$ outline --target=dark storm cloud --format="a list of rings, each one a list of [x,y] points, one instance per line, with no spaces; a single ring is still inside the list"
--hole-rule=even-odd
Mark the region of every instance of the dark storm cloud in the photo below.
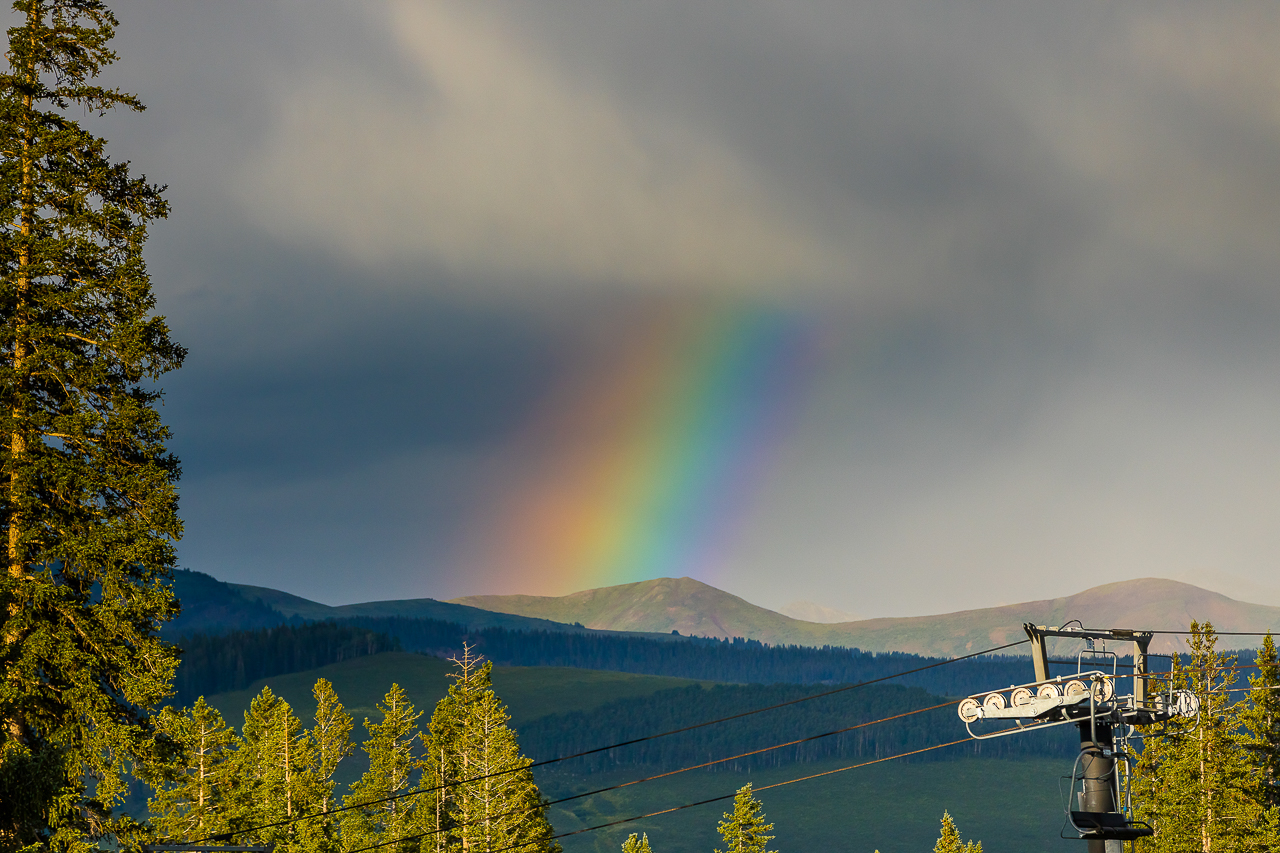
[[[772,604],[798,597],[778,584],[775,565],[790,564],[805,596],[867,614],[952,607],[1057,593],[1123,576],[1212,570],[1259,579],[1277,554],[1268,477],[1280,470],[1276,392],[1280,199],[1280,15],[1271,4],[1042,4],[1029,2],[376,4],[230,2],[119,2],[121,59],[110,80],[142,95],[149,112],[104,123],[114,151],[171,187],[174,219],[156,227],[149,251],[162,308],[193,355],[169,382],[168,414],[185,462],[186,565],[235,580],[272,583],[331,600],[365,598],[366,570],[388,584],[380,596],[480,592],[485,580],[448,574],[455,531],[478,506],[490,458],[571,363],[592,356],[593,331],[638,305],[701,293],[820,312],[828,326],[828,366],[787,457],[737,550],[737,591]]]

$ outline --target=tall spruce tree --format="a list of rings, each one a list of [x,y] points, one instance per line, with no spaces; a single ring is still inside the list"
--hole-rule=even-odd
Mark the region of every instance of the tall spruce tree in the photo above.
[[[244,716],[244,724],[234,752],[228,763],[227,807],[231,827],[239,832],[239,839],[261,844],[279,844],[290,850],[300,848],[299,824],[286,822],[314,811],[318,800],[314,771],[315,749],[311,737],[286,701],[275,695],[267,685],[252,701]]]
[[[345,811],[341,824],[342,840],[344,849],[355,849],[382,844],[389,853],[407,853],[421,849],[419,837],[425,830],[422,821],[425,811],[414,797],[388,798],[407,793],[413,788],[420,774],[421,762],[417,755],[420,736],[416,722],[420,716],[398,684],[393,684],[378,708],[384,719],[376,724],[366,719],[364,724],[368,733],[364,748],[369,758],[369,769],[352,787],[343,805],[371,804]]]
[[[142,252],[149,222],[168,214],[160,189],[106,156],[106,142],[74,120],[120,107],[142,110],[137,98],[93,81],[116,57],[109,46],[117,21],[99,0],[16,0],[17,25],[8,30],[8,71],[0,76],[0,388],[0,513],[6,565],[0,590],[0,852],[38,843],[65,850],[114,831],[110,808],[125,794],[125,770],[149,764],[157,744],[146,709],[168,693],[177,657],[158,637],[157,627],[177,609],[165,580],[174,561],[173,542],[181,533],[176,497],[177,460],[164,449],[168,434],[158,415],[155,380],[181,363],[185,350],[171,341],[164,320],[153,315],[154,301]]]
[[[225,793],[229,823],[237,832],[262,823],[280,820],[282,809],[276,800],[267,796],[271,789],[271,781],[275,734],[273,723],[283,702],[267,685],[251,700],[250,707],[245,711],[240,735],[228,763],[228,785]],[[257,833],[247,833],[236,837],[246,843],[265,843]]]
[[[1193,719],[1177,717],[1147,729],[1133,784],[1139,817],[1152,825],[1155,835],[1138,841],[1138,849],[1155,853],[1182,853],[1266,849],[1261,833],[1266,831],[1266,811],[1255,795],[1256,786],[1241,718],[1242,703],[1232,701],[1232,688],[1238,678],[1235,659],[1216,650],[1217,636],[1211,624],[1192,621],[1189,642],[1190,657],[1186,665],[1176,657],[1169,677],[1174,688],[1192,691],[1199,703],[1199,714]]]
[[[319,799],[315,768],[316,752],[312,738],[287,702],[281,700],[270,722],[269,749],[263,751],[265,785],[262,794],[264,800],[275,803],[275,821],[289,821],[282,825],[262,830],[258,836],[266,843],[275,843],[290,851],[308,849],[308,845],[313,838],[306,821],[294,822],[298,818],[312,813]]]
[[[767,850],[767,843],[776,836],[767,835],[773,828],[773,824],[765,822],[762,802],[753,796],[751,783],[747,783],[736,792],[733,812],[726,812],[718,826],[718,830],[725,845],[725,853],[774,853]],[[722,853],[717,848],[716,853]]]
[[[177,841],[203,839],[229,829],[225,796],[231,785],[228,762],[236,740],[236,734],[216,709],[209,706],[201,696],[192,707],[181,712],[166,707],[157,719],[157,727],[181,747],[182,755],[166,778],[155,781],[156,795],[149,803],[153,828],[161,838]]]
[[[429,762],[438,763],[442,775],[436,776],[432,765],[429,783],[450,785],[448,796],[434,801],[443,804],[440,818],[431,829],[445,830],[427,838],[444,838],[424,846],[430,850],[437,843],[445,850],[477,853],[517,848],[528,853],[553,853],[560,849],[546,815],[546,807],[529,768],[532,760],[521,755],[515,733],[509,726],[509,713],[491,686],[492,664],[473,654],[470,646],[464,644],[463,654],[454,660],[457,670],[447,696],[439,702],[432,719],[432,736],[426,748]]]
[[[456,801],[457,784],[461,779],[459,750],[461,715],[455,693],[457,685],[450,686],[449,694],[437,704],[431,718],[424,748],[423,769],[420,785],[424,791],[417,797],[424,820],[431,827],[432,833],[423,840],[423,853],[445,853],[461,846],[454,827],[454,813]],[[469,647],[464,644],[464,655],[469,656]]]
[[[1257,674],[1251,675],[1247,709],[1241,715],[1247,734],[1247,746],[1251,753],[1256,774],[1255,779],[1258,787],[1257,798],[1268,807],[1280,807],[1280,663],[1272,635],[1268,632],[1256,656]]]
[[[321,677],[314,686],[313,694],[317,704],[314,727],[311,731],[313,761],[309,771],[314,800],[311,808],[321,816],[298,822],[297,831],[306,849],[329,853],[338,849],[338,828],[336,820],[330,813],[336,805],[334,795],[336,785],[335,776],[342,761],[354,752],[355,748],[350,738],[353,725],[352,717],[344,709],[329,681]]]

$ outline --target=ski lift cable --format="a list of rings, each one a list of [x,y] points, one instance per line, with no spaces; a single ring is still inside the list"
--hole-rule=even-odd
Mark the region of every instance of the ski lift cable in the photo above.
[[[189,842],[194,844],[212,840],[228,840],[233,837],[382,803],[420,794],[429,793],[529,769],[540,767],[633,745],[814,700],[944,666],[961,661],[990,654],[1028,643],[1028,638],[941,661],[920,667],[852,684],[804,697],[754,709],[650,735],[640,737],[559,757],[536,761],[524,767],[471,777],[426,789],[402,792],[384,797],[310,814],[222,833],[217,833]]]
[[[1280,634],[1280,628],[1263,631],[1223,631],[1213,630],[1212,635],[1217,636],[1252,636],[1261,637]],[[1189,630],[1142,629],[1144,633],[1156,634],[1183,635],[1191,636],[1197,633]],[[1081,630],[1085,630],[1083,624],[1077,619],[1072,619],[1059,627],[1065,629],[1067,625],[1074,623],[1080,626]]]
[[[961,700],[957,699],[879,719],[857,724],[840,729],[769,746],[747,752],[673,770],[545,802],[533,808],[518,809],[487,818],[482,818],[445,828],[385,841],[372,845],[348,851],[344,853],[364,853],[386,846],[423,839],[447,831],[462,828],[485,820],[535,812],[547,807],[612,791],[756,755],[771,751],[812,741],[958,704]]]

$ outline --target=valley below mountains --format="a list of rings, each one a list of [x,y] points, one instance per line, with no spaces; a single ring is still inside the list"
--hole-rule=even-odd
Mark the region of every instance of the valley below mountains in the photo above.
[[[823,623],[791,618],[689,578],[652,580],[555,597],[473,596],[446,602],[428,598],[331,606],[265,587],[225,583],[202,573],[174,574],[183,614],[164,629],[184,650],[175,685],[178,708],[202,696],[235,725],[267,687],[306,719],[315,713],[312,685],[325,677],[356,718],[377,719],[389,685],[399,683],[419,711],[430,711],[449,688],[449,659],[466,646],[494,663],[493,684],[509,708],[524,754],[537,761],[580,756],[536,770],[538,789],[554,801],[548,817],[558,833],[594,831],[565,838],[565,853],[616,853],[629,831],[647,832],[662,851],[693,853],[715,845],[717,807],[672,811],[673,804],[702,802],[752,781],[761,788],[798,779],[813,781],[768,791],[769,810],[778,820],[779,849],[930,849],[944,808],[990,850],[1078,850],[1058,835],[1062,820],[1059,783],[1079,748],[1075,733],[969,742],[953,709],[958,697],[1033,679],[1025,645],[957,661],[952,659],[1024,639],[1023,622],[1182,631],[1192,619],[1212,621],[1221,632],[1274,630],[1280,626],[1280,609],[1245,603],[1184,583],[1149,578],[1107,585],[1062,598],[930,616]],[[363,749],[346,762],[337,777],[344,788],[371,767]],[[1152,650],[1181,650],[1179,635],[1158,635]],[[1226,636],[1222,648],[1255,646],[1257,637]],[[651,817],[615,826],[621,815]],[[363,744],[367,728],[358,725],[352,737]]]

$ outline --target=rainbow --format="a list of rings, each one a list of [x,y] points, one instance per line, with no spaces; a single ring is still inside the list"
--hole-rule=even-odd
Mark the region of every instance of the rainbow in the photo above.
[[[691,575],[712,581],[794,422],[816,362],[816,328],[813,318],[764,306],[661,307],[607,335],[606,351],[565,382],[524,428],[496,464],[494,512],[475,528],[465,559],[468,575],[503,593],[555,594],[658,577]]]

